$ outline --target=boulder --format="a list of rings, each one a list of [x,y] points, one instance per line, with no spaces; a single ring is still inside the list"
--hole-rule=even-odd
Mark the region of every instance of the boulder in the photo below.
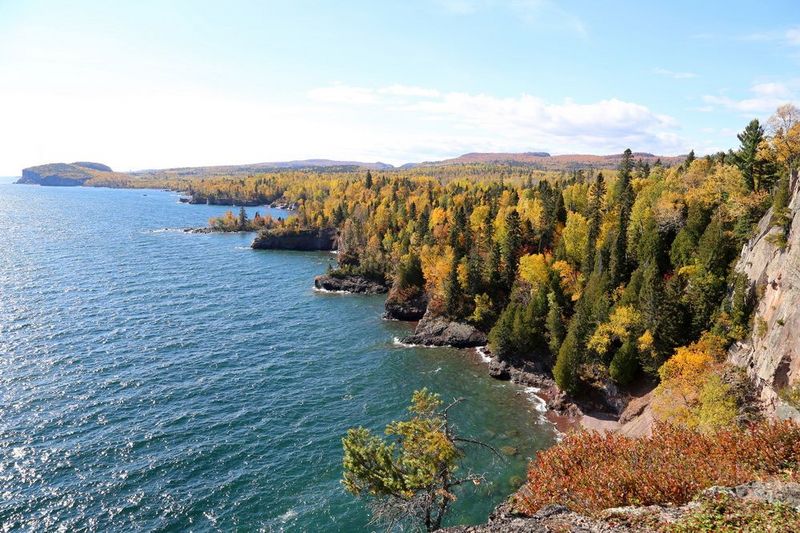
[[[401,340],[402,343],[430,346],[450,346],[458,348],[464,348],[482,346],[487,343],[486,335],[471,325],[464,323],[450,320],[441,316],[432,316],[428,310],[417,325],[414,334]]]
[[[382,294],[388,292],[388,287],[384,284],[378,281],[355,275],[337,275],[328,274],[317,276],[314,281],[314,284],[317,289],[334,292],[343,292],[365,294]]]

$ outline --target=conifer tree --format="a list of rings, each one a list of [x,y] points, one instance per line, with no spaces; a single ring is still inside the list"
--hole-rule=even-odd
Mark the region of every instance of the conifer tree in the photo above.
[[[522,241],[520,218],[515,208],[508,212],[505,218],[506,234],[502,246],[503,276],[503,280],[506,290],[510,290],[516,277],[516,274],[519,258]]]
[[[596,243],[600,232],[600,228],[602,220],[602,204],[605,193],[605,185],[603,175],[601,171],[596,177],[595,181],[590,189],[590,193],[587,217],[589,223],[588,230],[588,236],[586,248],[582,262],[581,270],[586,273],[591,272],[594,267]]]
[[[563,310],[559,303],[558,299],[555,293],[552,291],[548,293],[548,311],[546,319],[546,325],[548,344],[551,354],[557,355],[566,333],[563,320]]]
[[[248,218],[244,206],[241,206],[239,211],[238,222],[238,229],[242,230],[246,229],[248,224]]]
[[[741,171],[746,188],[750,191],[758,191],[768,186],[769,176],[774,173],[769,161],[758,156],[759,146],[765,139],[764,130],[757,119],[753,119],[737,137],[740,142],[740,148],[734,155],[734,161]]]

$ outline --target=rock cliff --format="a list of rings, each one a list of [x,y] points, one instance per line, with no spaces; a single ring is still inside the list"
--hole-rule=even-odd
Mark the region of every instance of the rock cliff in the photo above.
[[[288,229],[278,228],[260,232],[251,245],[252,249],[273,249],[307,251],[329,251],[337,249],[338,241],[338,233],[336,228],[306,229]]]
[[[779,397],[781,391],[800,384],[800,215],[800,181],[795,171],[790,181],[791,200],[789,205],[792,221],[790,230],[783,249],[778,242],[782,229],[771,225],[772,215],[771,209],[760,221],[757,234],[744,246],[735,269],[748,277],[750,287],[757,299],[751,334],[743,341],[734,345],[729,352],[728,361],[744,368],[757,387],[766,414],[780,418],[792,418],[800,420],[800,412]]]
[[[400,341],[405,344],[432,346],[451,346],[457,348],[463,348],[483,346],[488,342],[485,334],[469,324],[451,321],[441,316],[432,316],[428,310],[418,323],[413,335],[404,338]]]
[[[82,185],[89,180],[100,175],[113,172],[111,168],[103,164],[90,162],[77,162],[72,164],[62,163],[55,163],[26,168],[22,170],[22,176],[16,183],[29,184],[35,184],[47,186],[78,186]]]

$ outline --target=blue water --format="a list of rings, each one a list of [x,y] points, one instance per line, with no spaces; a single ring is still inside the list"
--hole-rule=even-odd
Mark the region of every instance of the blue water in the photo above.
[[[445,349],[412,349],[395,346],[392,339],[405,333],[410,325],[381,320],[382,297],[321,294],[312,290],[312,277],[326,270],[330,254],[250,250],[251,234],[189,234],[161,229],[199,226],[227,208],[180,204],[173,192],[0,185],[0,529],[210,531],[222,530],[353,531],[369,529],[367,508],[340,489],[341,438],[348,427],[361,424],[377,429],[402,414],[412,391],[425,385],[447,397],[464,396],[468,402],[454,415],[460,431],[498,446],[514,446],[520,453],[501,461],[480,450],[472,450],[466,466],[485,473],[491,482],[458,499],[450,523],[478,522],[524,478],[526,458],[554,441],[553,431],[540,417],[528,395],[514,385],[491,380],[474,352]]]

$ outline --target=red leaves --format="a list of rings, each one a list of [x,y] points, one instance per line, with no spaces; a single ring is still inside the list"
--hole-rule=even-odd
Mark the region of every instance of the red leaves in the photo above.
[[[516,498],[516,506],[521,512],[532,514],[545,505],[553,503],[565,504],[578,512],[590,512],[623,505],[680,504],[689,501],[702,489],[715,485],[732,486],[753,480],[785,475],[800,479],[800,426],[787,422],[757,424],[748,428],[734,428],[708,434],[668,425],[657,425],[651,438],[634,439],[611,433],[582,432],[570,434],[559,444],[539,454],[529,467],[527,485]]]

